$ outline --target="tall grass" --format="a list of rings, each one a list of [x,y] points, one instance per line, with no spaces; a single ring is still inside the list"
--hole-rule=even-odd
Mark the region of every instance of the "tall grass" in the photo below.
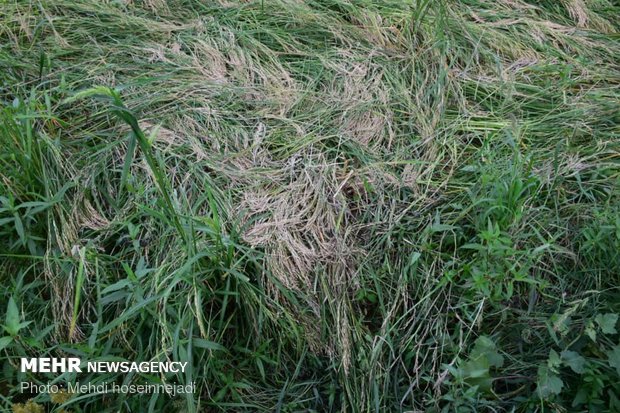
[[[616,323],[619,309],[620,239],[619,5],[611,1],[305,1],[208,2],[188,0],[116,1],[7,1],[0,3],[0,299],[1,406],[16,411],[44,406],[50,411],[473,411],[619,411],[620,353]],[[183,375],[49,375],[18,372],[19,357],[79,355],[84,360],[187,360],[191,368]],[[19,393],[21,381],[66,383],[78,379],[82,382],[155,383],[196,383],[198,393],[180,396],[80,394],[59,401],[56,395]]]

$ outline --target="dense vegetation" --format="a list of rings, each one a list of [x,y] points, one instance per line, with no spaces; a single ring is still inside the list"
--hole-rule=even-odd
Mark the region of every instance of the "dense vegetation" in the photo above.
[[[409,0],[209,1],[187,0],[1,0],[0,13],[0,406],[16,412],[219,411],[616,412],[620,411],[620,345],[617,322],[620,311],[620,5],[615,0]],[[98,360],[185,360],[192,367],[185,375],[92,375],[19,373],[19,358],[43,355]],[[76,381],[197,383],[197,394],[172,398],[165,395],[21,394],[18,384]]]

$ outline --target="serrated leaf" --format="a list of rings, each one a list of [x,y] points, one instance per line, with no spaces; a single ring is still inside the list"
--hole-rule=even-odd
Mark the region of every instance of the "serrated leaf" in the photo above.
[[[561,353],[561,357],[564,363],[572,369],[575,373],[582,374],[585,372],[585,365],[586,361],[578,352],[566,350]]]
[[[617,332],[615,327],[618,320],[618,315],[613,313],[609,313],[607,314],[598,314],[595,319],[596,323],[600,326],[601,330],[604,334],[616,334]]]
[[[492,340],[485,336],[480,336],[476,341],[474,346],[469,356],[469,360],[461,364],[459,370],[459,374],[469,386],[478,388],[480,392],[488,393],[491,391],[493,380],[490,373],[490,367],[501,367],[503,364],[503,358],[496,350],[495,344]]]
[[[476,359],[482,357],[486,357],[490,366],[500,368],[503,364],[503,356],[497,352],[495,343],[492,340],[485,336],[480,336],[476,341],[473,349],[470,355],[470,359]]]
[[[606,353],[608,357],[608,362],[611,367],[616,369],[616,370],[619,376],[620,374],[620,344],[615,346],[612,350],[610,350]]]
[[[494,352],[490,352],[486,355],[489,361],[490,366],[494,367],[499,368],[503,366],[504,360],[502,355],[495,351]]]
[[[460,367],[459,372],[462,376],[464,380],[469,386],[476,387],[482,392],[490,392],[492,385],[492,379],[489,372],[489,364],[487,358],[482,356],[477,359],[467,361]]]
[[[557,375],[550,371],[547,366],[543,365],[539,367],[538,372],[537,392],[540,398],[547,398],[552,395],[560,394],[563,387],[563,381]]]
[[[469,378],[484,378],[489,377],[489,365],[488,360],[484,357],[480,357],[480,358],[473,360],[468,361],[463,364],[461,368],[462,373],[464,377]]]

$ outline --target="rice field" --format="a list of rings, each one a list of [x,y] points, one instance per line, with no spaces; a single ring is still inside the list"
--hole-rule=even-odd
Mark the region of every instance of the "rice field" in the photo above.
[[[620,412],[620,3],[613,0],[243,0],[0,0],[0,411],[24,412]],[[184,373],[32,373],[19,368],[22,357],[77,357],[84,361],[187,362]],[[186,394],[74,392],[70,386],[78,382],[196,386]],[[22,382],[59,385],[60,391],[21,391]]]

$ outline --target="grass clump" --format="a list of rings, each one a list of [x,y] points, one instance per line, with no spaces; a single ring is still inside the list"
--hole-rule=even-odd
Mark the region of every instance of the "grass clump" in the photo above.
[[[107,2],[44,0],[0,3],[0,319],[5,320],[0,335],[0,404],[14,411],[32,406],[75,411],[587,411],[619,411],[620,346],[618,333],[620,254],[620,154],[618,5],[610,1],[306,1],[201,2],[192,0]],[[184,375],[54,375],[19,373],[19,357],[74,355],[86,360],[189,361]],[[70,382],[196,383],[198,393],[173,397],[163,394],[83,394],[57,403],[46,394],[20,394],[18,382]]]

